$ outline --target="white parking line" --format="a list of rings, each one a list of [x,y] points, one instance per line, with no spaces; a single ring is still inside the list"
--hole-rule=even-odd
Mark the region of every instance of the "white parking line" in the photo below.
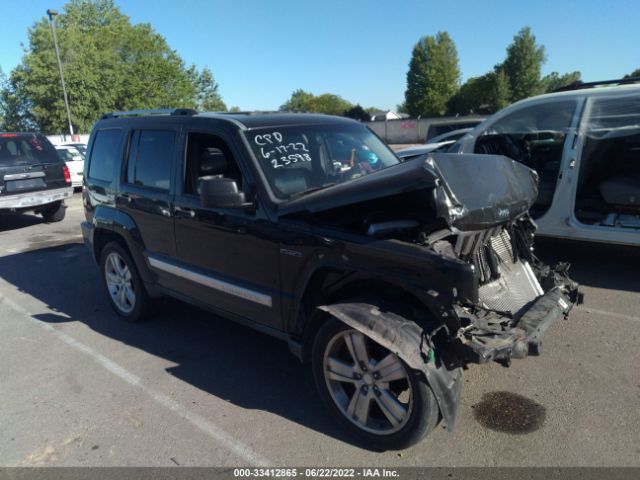
[[[578,306],[578,309],[587,313],[591,313],[606,316],[627,320],[633,321],[640,322],[640,317],[631,316],[602,310],[596,309],[590,307]]]
[[[190,410],[171,398],[144,385],[139,377],[130,372],[120,365],[67,334],[48,324],[38,320],[25,308],[5,296],[0,295],[0,302],[26,318],[34,324],[52,334],[69,346],[90,357],[98,364],[130,385],[138,388],[157,403],[177,414],[235,454],[247,461],[252,465],[263,466],[273,466],[272,462],[258,454],[249,447],[206,419]]]

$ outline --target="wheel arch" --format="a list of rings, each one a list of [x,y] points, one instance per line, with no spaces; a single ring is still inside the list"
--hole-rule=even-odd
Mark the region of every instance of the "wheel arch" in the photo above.
[[[389,277],[385,277],[381,274],[372,275],[368,272],[349,271],[331,266],[323,266],[313,272],[306,285],[297,307],[297,311],[292,317],[293,324],[291,329],[300,341],[300,350],[298,355],[304,363],[309,361],[312,343],[321,325],[327,318],[328,314],[317,308],[323,305],[328,305],[356,298],[373,297],[386,300],[387,304],[393,304],[397,306],[397,310],[416,319],[426,327],[428,323],[434,322],[442,308],[436,302],[414,291],[414,289]]]
[[[155,282],[156,277],[148,266],[144,256],[145,246],[135,221],[128,215],[123,212],[110,207],[100,206],[95,211],[92,224],[94,229],[93,236],[93,253],[97,262],[99,262],[102,250],[106,244],[112,241],[118,242],[129,254],[132,258],[139,273],[141,278],[145,284],[151,284]]]

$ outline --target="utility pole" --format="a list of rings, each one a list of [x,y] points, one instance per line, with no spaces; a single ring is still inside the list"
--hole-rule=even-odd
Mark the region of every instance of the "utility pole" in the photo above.
[[[56,56],[59,72],[62,88],[65,106],[67,115],[69,131],[72,138],[74,134],[71,119],[70,110],[67,95],[64,79],[61,61],[59,51],[57,40],[55,24],[55,18],[58,14],[57,10],[49,9],[47,11],[49,18],[54,44]]]

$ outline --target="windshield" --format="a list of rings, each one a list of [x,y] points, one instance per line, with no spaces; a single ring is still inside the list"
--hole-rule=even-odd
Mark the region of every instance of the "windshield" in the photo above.
[[[306,125],[255,129],[248,132],[247,137],[262,170],[276,196],[281,199],[288,199],[308,192],[351,180],[400,163],[398,159],[386,145],[368,129],[361,125]]]
[[[54,148],[44,136],[35,134],[14,134],[6,133],[0,135],[0,166],[15,166],[57,163],[60,161],[58,156]]]

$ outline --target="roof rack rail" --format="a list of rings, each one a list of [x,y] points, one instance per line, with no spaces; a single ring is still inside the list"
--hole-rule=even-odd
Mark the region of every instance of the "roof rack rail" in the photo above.
[[[238,114],[241,115],[251,115],[274,114],[283,114],[292,113],[292,111],[272,110],[246,110],[244,111],[233,111],[211,112],[212,113],[230,115]]]
[[[188,116],[197,114],[198,110],[187,108],[179,108],[175,109],[159,109],[119,111],[102,114],[101,119],[117,118],[122,117],[133,116],[156,115],[175,115],[173,116],[181,115]]]
[[[557,92],[577,90],[591,88],[608,85],[623,85],[636,83],[640,83],[640,77],[629,77],[620,79],[599,81],[593,82],[587,82],[577,81],[572,83],[553,90],[553,93]]]

